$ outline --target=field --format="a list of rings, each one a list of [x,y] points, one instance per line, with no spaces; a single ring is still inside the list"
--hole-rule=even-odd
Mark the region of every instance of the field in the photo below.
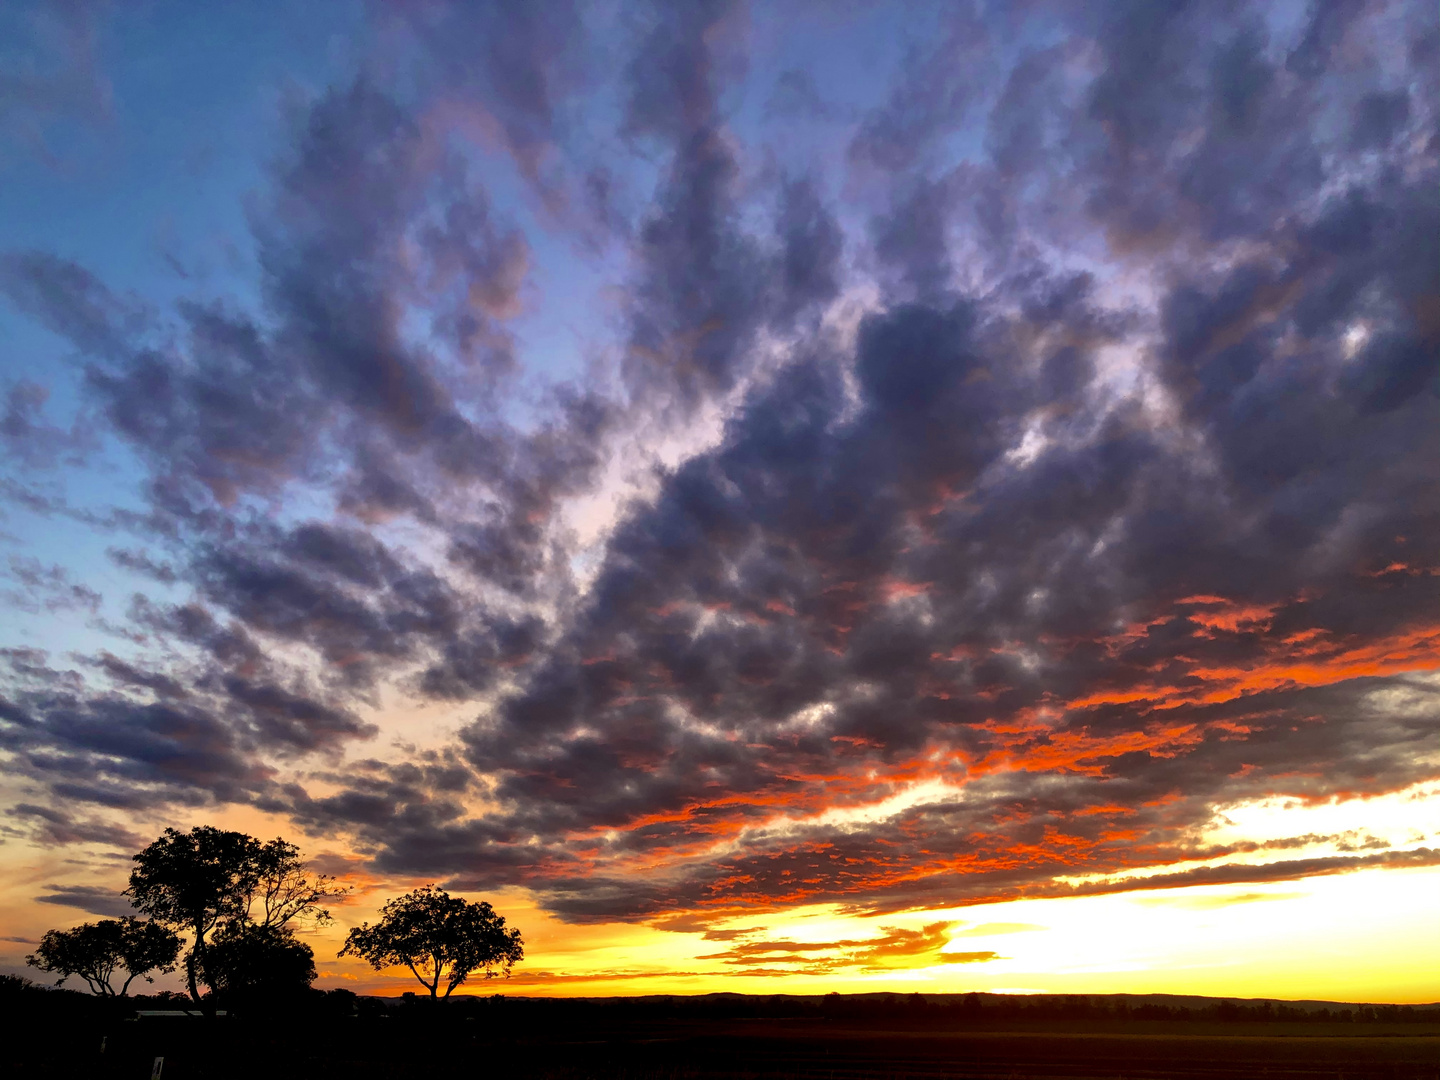
[[[1138,1026],[1127,1032],[1039,1031],[954,1032],[858,1031],[827,1025],[777,1021],[742,1024],[687,1025],[619,1033],[609,1039],[587,1042],[558,1040],[542,1046],[520,1047],[504,1072],[539,1077],[640,1077],[873,1078],[1003,1077],[1008,1078],[1207,1078],[1214,1077],[1319,1078],[1440,1078],[1440,1033],[1367,1031],[1357,1034],[1194,1032],[1179,1034]]]
[[[330,1080],[490,1077],[542,1080],[707,1080],[714,1078],[852,1080],[956,1077],[1013,1080],[1206,1080],[1227,1076],[1275,1080],[1440,1080],[1440,1023],[1431,1015],[1347,1014],[1343,1020],[1311,1011],[1306,1019],[1275,1019],[1273,1009],[1172,1009],[1181,1018],[1137,1019],[1134,1008],[1104,1001],[977,1006],[879,996],[833,1000],[745,998],[564,1002],[470,999],[436,1007],[427,1002],[324,1000],[258,1017],[123,1017],[117,1010],[76,1010],[27,1026],[12,1059],[24,1076],[148,1077],[156,1057],[164,1056],[163,1080],[267,1076]]]
[[[656,1024],[609,1032],[588,1031],[511,1039],[484,1032],[453,1040],[424,1032],[348,1033],[302,1049],[292,1045],[279,1055],[257,1047],[216,1059],[206,1050],[209,1040],[165,1039],[154,1048],[168,1051],[166,1078],[257,1075],[259,1062],[283,1060],[287,1065],[269,1075],[348,1078],[386,1078],[472,1075],[557,1080],[680,1080],[731,1077],[757,1080],[955,1078],[1195,1080],[1223,1077],[1250,1077],[1268,1080],[1379,1080],[1440,1080],[1440,1032],[1349,1031],[1343,1034],[1256,1032],[1173,1033],[1139,1024],[1127,1032],[1040,1031],[952,1032],[853,1030],[827,1024],[765,1021]],[[124,1075],[143,1075],[149,1052],[130,1055]]]

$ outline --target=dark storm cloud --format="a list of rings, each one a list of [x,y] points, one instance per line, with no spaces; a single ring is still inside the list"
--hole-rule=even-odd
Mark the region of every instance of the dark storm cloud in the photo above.
[[[222,683],[228,703],[241,707],[260,739],[272,749],[304,752],[374,735],[377,729],[373,724],[365,723],[347,710],[331,707],[313,698],[267,682],[259,682],[231,676]]]
[[[124,808],[253,800],[269,789],[274,769],[266,761],[334,749],[347,741],[371,737],[376,729],[329,695],[273,669],[245,637],[218,627],[202,609],[184,608],[164,613],[143,609],[135,612],[153,631],[190,635],[210,657],[196,665],[136,664],[106,652],[82,660],[85,671],[55,671],[39,651],[10,650],[6,658],[10,669],[0,720],[0,742],[11,756],[10,772],[48,786],[61,804],[93,804]]]
[[[370,681],[367,666],[403,655],[415,634],[454,634],[459,621],[450,592],[433,574],[401,572],[362,591],[350,588],[345,581],[308,571],[307,559],[272,558],[260,547],[246,549],[234,545],[207,551],[195,569],[205,596],[251,629],[289,641],[308,644],[334,665],[362,665],[362,671],[350,677],[358,681]]]
[[[1429,53],[1419,46],[1377,62],[1361,24],[1419,40],[1414,10],[1319,5],[1293,33],[1238,2],[1224,11],[1149,3],[1078,9],[1033,41],[998,15],[953,12],[852,134],[845,183],[880,186],[874,200],[837,213],[830,176],[756,168],[725,94],[743,75],[743,10],[726,5],[658,6],[637,15],[620,80],[620,146],[656,166],[655,193],[629,237],[617,381],[547,389],[523,431],[503,419],[521,357],[509,327],[538,244],[507,217],[445,135],[445,117],[475,104],[556,222],[580,176],[604,179],[607,162],[574,163],[564,123],[568,21],[486,8],[406,15],[429,56],[435,96],[416,106],[363,79],[322,94],[302,116],[255,223],[264,311],[190,302],[163,318],[52,254],[8,256],[2,284],[17,305],[74,345],[93,405],[148,468],[152,551],[114,548],[117,564],[190,591],[176,603],[135,598],[129,622],[153,652],[97,655],[62,673],[39,653],[12,649],[0,732],[18,773],[61,797],[119,807],[240,800],[355,844],[376,869],[480,888],[527,884],[561,917],[588,922],[830,901],[869,911],[1075,892],[1055,879],[1202,860],[1220,863],[1117,888],[1269,879],[1429,861],[1428,851],[1368,851],[1359,835],[1220,845],[1206,837],[1218,808],[1280,795],[1307,802],[1394,791],[1434,776],[1440,491],[1440,207]],[[562,517],[640,432],[681,433],[707,407],[729,407],[719,439],[666,467],[584,553]],[[455,747],[304,773],[376,730],[362,714],[393,687],[412,697],[477,704]],[[834,302],[865,268],[881,273],[854,333]],[[840,942],[851,962],[884,965],[876,943]],[[752,968],[781,954],[747,945],[726,958]],[[38,415],[25,390],[14,427],[31,440]],[[892,940],[898,958],[941,939]],[[305,513],[270,513],[292,491]]]
[[[159,698],[178,699],[188,697],[191,693],[181,682],[162,673],[141,669],[107,652],[102,652],[94,661],[114,683],[151,691]]]
[[[306,377],[320,403],[346,407],[390,436],[400,448],[411,449],[426,441],[464,438],[470,427],[455,416],[453,402],[430,357],[405,345],[399,330],[401,277],[394,250],[417,209],[427,177],[418,173],[424,137],[415,120],[392,99],[363,80],[316,103],[305,118],[295,155],[282,171],[274,216],[261,225],[261,261],[265,268],[270,303],[284,323],[278,343],[286,375]]]

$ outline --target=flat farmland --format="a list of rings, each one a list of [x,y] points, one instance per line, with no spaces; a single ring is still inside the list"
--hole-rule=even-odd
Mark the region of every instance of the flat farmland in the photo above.
[[[282,1010],[236,1019],[150,1013],[134,1017],[76,997],[48,995],[39,1000],[71,1006],[14,1028],[25,1035],[11,1042],[13,1076],[144,1078],[157,1057],[164,1057],[163,1080],[211,1080],[263,1076],[327,1080],[400,1080],[406,1078],[550,1080],[929,1080],[942,1077],[1008,1080],[1206,1080],[1223,1077],[1303,1080],[1440,1080],[1440,1021],[1392,1010],[1394,1021],[1369,1008],[1365,1019],[1273,1019],[1265,1022],[1221,1021],[1219,1006],[1183,1019],[1136,1019],[1109,1003],[1001,1003],[968,1013],[921,1006],[908,1010],[892,1000],[817,1001],[765,999],[546,1002],[479,999],[440,1006],[369,999],[351,1013]],[[1064,1005],[1090,1015],[1035,1015],[1040,1008]],[[799,1009],[851,1009],[849,1015],[794,1015]]]
[[[1013,1078],[1017,1080],[1113,1078],[1196,1080],[1214,1077],[1301,1078],[1440,1080],[1440,1031],[1376,1030],[1317,1033],[1311,1024],[1303,1032],[1167,1031],[973,1031],[858,1030],[834,1025],[759,1021],[751,1023],[654,1025],[598,1037],[568,1039],[560,1032],[543,1041],[513,1043],[502,1050],[507,1075],[545,1078],[752,1077],[761,1080],[788,1078]]]

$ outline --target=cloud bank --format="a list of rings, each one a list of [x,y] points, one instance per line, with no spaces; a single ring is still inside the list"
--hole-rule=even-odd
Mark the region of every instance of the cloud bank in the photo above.
[[[809,33],[844,59],[869,15],[703,4],[635,9],[613,30],[587,7],[435,6],[376,16],[377,60],[307,101],[252,213],[257,298],[197,297],[164,308],[55,250],[4,253],[0,284],[15,310],[64,341],[85,427],[50,416],[45,387],[15,381],[0,423],[12,506],[99,535],[113,566],[142,581],[96,650],[5,649],[0,744],[19,790],[9,820],[56,843],[132,843],[134,822],[228,805],[251,806],[352,846],[376,872],[480,889],[522,884],[569,921],[633,920],[833,902],[873,912],[1135,886],[1105,876],[1146,869],[1148,885],[1256,880],[1440,860],[1429,846],[1320,857],[1206,839],[1217,810],[1277,795],[1308,802],[1394,792],[1440,776],[1440,240],[1440,35],[1425,4],[1036,5],[944,5],[929,33],[896,39],[894,71],[834,100],[825,62],[793,66],[771,39]],[[532,352],[525,314],[564,301],[556,260],[591,267],[608,297],[585,363],[550,371]],[[73,570],[15,556],[6,577],[13,603],[95,617],[102,596]],[[78,503],[42,478],[84,471],[100,440],[130,463],[134,504]],[[949,924],[824,946],[854,967],[934,950]],[[424,704],[462,717],[453,740],[386,746],[396,709]],[[714,954],[752,974],[821,946],[764,941]],[[42,900],[85,907],[91,894],[58,888]]]

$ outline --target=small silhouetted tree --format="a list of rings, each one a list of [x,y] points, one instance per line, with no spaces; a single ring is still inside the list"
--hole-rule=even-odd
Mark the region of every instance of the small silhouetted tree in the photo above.
[[[446,999],[476,971],[486,978],[509,976],[512,965],[524,958],[521,931],[506,927],[506,919],[496,913],[488,902],[471,903],[428,885],[385,903],[380,912],[379,922],[373,927],[366,923],[351,931],[339,955],[357,955],[368,961],[377,970],[394,966],[407,966],[434,999],[443,981]]]
[[[171,930],[158,922],[125,918],[83,924],[70,930],[50,930],[43,937],[35,953],[27,956],[26,963],[43,971],[60,974],[59,985],[72,975],[81,977],[94,994],[113,997],[126,995],[130,985],[137,976],[153,983],[151,972],[167,973],[174,970],[183,940]],[[120,969],[127,974],[117,992],[112,982]]]
[[[288,927],[236,921],[226,924],[215,933],[203,956],[199,976],[228,1007],[283,1006],[306,992],[316,977],[312,948],[297,939]]]
[[[191,999],[203,1006],[198,984],[204,980],[210,933],[231,926],[255,926],[279,929],[296,918],[309,917],[320,923],[331,920],[323,902],[345,893],[327,875],[310,875],[296,846],[281,839],[265,842],[243,833],[199,825],[186,833],[171,829],[135,856],[127,892],[136,908],[162,923],[192,932],[195,938],[184,962]]]

